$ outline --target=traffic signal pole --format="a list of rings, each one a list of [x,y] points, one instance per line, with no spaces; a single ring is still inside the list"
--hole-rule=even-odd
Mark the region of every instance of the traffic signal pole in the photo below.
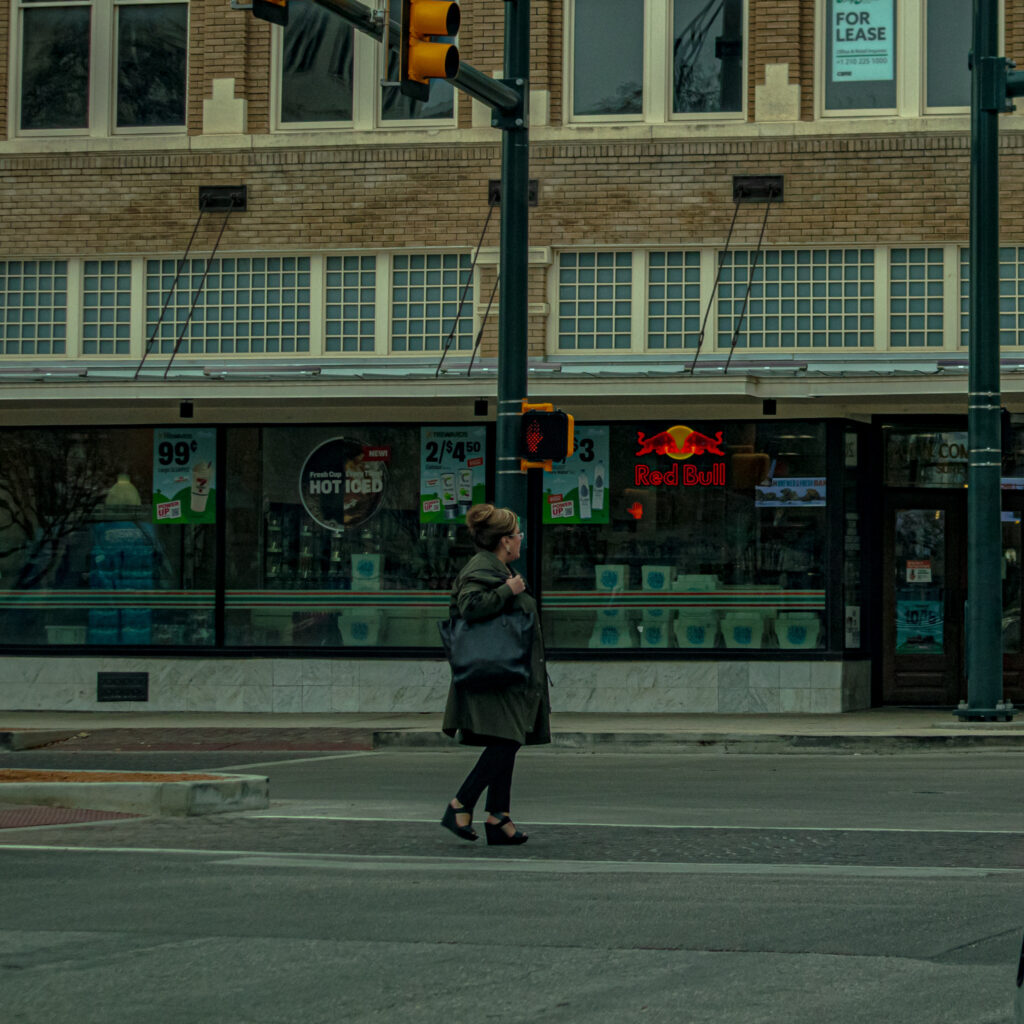
[[[505,0],[505,29],[504,52],[505,75],[523,97],[519,111],[508,118],[496,113],[491,123],[503,127],[500,244],[500,298],[498,332],[498,390],[495,505],[514,509],[527,524],[527,552],[540,547],[539,511],[527,508],[527,481],[519,466],[520,429],[522,405],[528,394],[527,366],[528,346],[528,255],[529,235],[528,190],[529,164],[527,112],[529,64],[529,0]]]
[[[1006,97],[1024,92],[1024,75],[1009,72],[1006,58],[998,56],[998,0],[974,0],[972,57],[971,124],[968,442],[968,597],[966,613],[966,667],[968,698],[957,710],[958,717],[969,720],[1011,720],[1013,707],[1002,699],[1002,594],[1001,480],[1002,452],[1000,412],[999,285],[999,177],[998,170],[999,114],[1013,109]]]

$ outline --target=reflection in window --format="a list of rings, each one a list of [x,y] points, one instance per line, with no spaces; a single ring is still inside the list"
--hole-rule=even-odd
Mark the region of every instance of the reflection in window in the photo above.
[[[149,429],[68,430],[35,428],[0,432],[0,644],[212,645],[214,641],[213,591],[216,560],[215,524],[187,525],[153,522],[153,431]]]
[[[866,9],[838,0],[827,0],[826,32],[825,105],[828,110],[871,110],[894,109],[896,105],[897,45],[896,33],[895,0],[882,0]],[[869,32],[875,33],[873,38],[866,38]]]
[[[26,130],[80,129],[88,127],[89,95],[90,8],[86,6],[30,8],[23,11],[22,70],[21,89],[21,129]]]
[[[760,424],[731,421],[682,423],[672,420],[610,424],[608,521],[545,528],[544,539],[545,634],[549,646],[565,648],[812,649],[825,646],[824,606],[826,531],[825,431],[823,425],[798,422]]]
[[[118,9],[117,127],[156,127],[185,125],[188,7],[182,3],[167,4],[121,5]]]
[[[969,107],[971,85],[968,57],[972,35],[972,6],[962,0],[927,0],[927,107]]]
[[[438,621],[447,616],[449,591],[455,576],[473,552],[464,526],[420,522],[421,436],[420,426],[355,425],[322,427],[232,428],[228,434],[226,642],[230,645],[289,646],[324,648],[439,647]],[[301,483],[301,470],[312,455],[325,452],[344,473],[343,507],[325,508],[320,497]],[[332,518],[337,511],[342,524]]]
[[[289,23],[283,32],[282,57],[281,122],[325,122],[348,121],[352,119],[353,60],[353,28],[331,12],[306,0],[289,4]]]
[[[575,115],[641,114],[643,109],[643,52],[644,0],[575,0],[573,35],[573,111]]]
[[[743,0],[674,0],[673,73],[673,112],[680,113],[739,111],[742,106],[743,69],[742,60]]]

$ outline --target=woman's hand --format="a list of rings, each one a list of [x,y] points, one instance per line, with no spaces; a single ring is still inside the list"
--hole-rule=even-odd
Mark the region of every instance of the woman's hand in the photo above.
[[[510,576],[507,583],[513,595],[518,595],[524,592],[526,585],[522,576],[517,573]]]

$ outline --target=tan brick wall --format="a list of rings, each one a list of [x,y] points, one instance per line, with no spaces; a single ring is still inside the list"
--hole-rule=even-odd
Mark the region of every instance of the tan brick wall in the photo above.
[[[769,64],[789,63],[789,82],[794,83],[799,82],[802,56],[801,47],[801,6],[810,6],[797,0],[776,0],[772,3],[751,2],[748,20],[748,40],[749,66],[747,78],[749,120],[756,119],[755,86],[765,82],[765,66]]]

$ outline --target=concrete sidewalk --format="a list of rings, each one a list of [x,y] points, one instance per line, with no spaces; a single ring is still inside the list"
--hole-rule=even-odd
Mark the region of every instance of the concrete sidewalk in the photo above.
[[[746,753],[889,752],[956,749],[1024,749],[1024,716],[1009,723],[961,723],[950,710],[882,708],[842,714],[660,714],[553,713],[554,746],[585,751],[711,751]],[[406,713],[254,714],[211,712],[102,712],[0,711],[0,750],[19,750],[47,746],[62,750],[320,750],[437,749],[455,745],[440,732],[441,713]]]

